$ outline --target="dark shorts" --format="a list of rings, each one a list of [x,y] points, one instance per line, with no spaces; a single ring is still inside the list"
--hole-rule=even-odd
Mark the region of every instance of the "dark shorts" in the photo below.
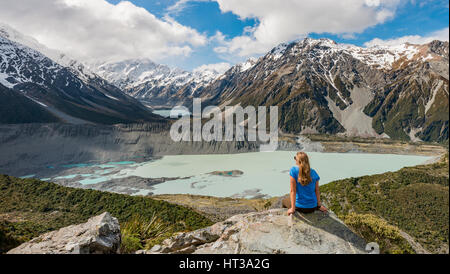
[[[319,207],[311,208],[298,208],[297,206],[296,211],[303,213],[311,213],[319,209]],[[282,200],[282,204],[284,208],[291,208],[290,196]]]

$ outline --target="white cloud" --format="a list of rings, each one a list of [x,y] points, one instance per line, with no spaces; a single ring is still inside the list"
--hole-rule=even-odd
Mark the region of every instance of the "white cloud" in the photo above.
[[[208,2],[212,0],[178,0],[176,3],[171,6],[170,5],[167,9],[167,12],[170,14],[177,14],[184,10],[190,2]]]
[[[227,52],[231,54],[237,54],[241,56],[246,56],[265,53],[279,43],[306,37],[310,33],[329,33],[343,35],[349,35],[362,32],[369,27],[386,22],[395,16],[396,9],[404,0],[348,0],[344,1],[330,0],[285,0],[281,1],[267,0],[214,0],[218,3],[222,12],[231,12],[237,15],[242,19],[249,18],[255,18],[258,22],[257,26],[241,36],[236,37],[229,40],[224,39],[221,45],[216,48],[216,52],[221,53]]]
[[[126,0],[116,5],[111,4],[104,0],[2,0],[0,12],[0,20],[10,25],[21,32],[34,37],[47,46],[67,53],[73,57],[83,61],[118,60],[144,57],[159,61],[171,56],[188,56],[195,47],[205,45],[208,41],[207,37],[193,29],[182,25],[169,17],[159,19],[143,8],[138,7]]]
[[[220,63],[212,64],[206,64],[198,67],[193,70],[194,73],[198,73],[206,71],[213,71],[217,73],[222,74],[224,73],[231,68],[232,65],[228,63],[224,62]]]
[[[365,43],[364,46],[368,47],[379,46],[393,46],[402,44],[406,43],[415,44],[425,44],[430,42],[434,40],[449,41],[449,27],[433,32],[425,36],[413,35],[400,37],[398,38],[384,40],[377,38]]]
[[[192,2],[192,0],[179,0],[173,5],[167,8],[167,11],[170,12],[177,12],[181,11],[186,7],[187,3]]]

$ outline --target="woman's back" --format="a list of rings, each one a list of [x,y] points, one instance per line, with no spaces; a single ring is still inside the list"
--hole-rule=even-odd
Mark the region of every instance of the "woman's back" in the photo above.
[[[310,174],[312,181],[308,184],[304,186],[298,182],[299,172],[299,166],[293,166],[290,171],[290,176],[295,179],[296,183],[296,208],[314,208],[318,206],[318,203],[316,193],[316,184],[320,179],[320,178],[316,171],[313,169],[310,170]]]

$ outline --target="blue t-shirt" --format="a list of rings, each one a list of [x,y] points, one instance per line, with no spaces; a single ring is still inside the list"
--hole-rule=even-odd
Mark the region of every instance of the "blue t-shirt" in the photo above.
[[[315,191],[317,181],[321,179],[314,169],[310,169],[310,174],[312,182],[305,186],[303,186],[298,182],[299,166],[295,166],[290,169],[290,176],[294,178],[296,182],[296,208],[314,208],[318,206],[317,198]]]

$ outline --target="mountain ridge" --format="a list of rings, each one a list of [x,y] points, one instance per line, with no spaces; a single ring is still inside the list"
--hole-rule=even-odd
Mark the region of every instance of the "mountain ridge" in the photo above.
[[[151,121],[163,121],[160,117],[151,113],[149,109],[144,106],[138,101],[130,96],[126,95],[119,89],[86,69],[82,64],[61,55],[61,63],[57,62],[35,49],[9,39],[10,37],[20,40],[28,40],[16,33],[8,34],[12,31],[1,27],[0,36],[0,84],[26,97],[47,110],[63,122],[76,123],[98,123],[109,124]],[[67,61],[69,66],[60,65]],[[14,111],[7,114],[14,117]],[[30,38],[28,43],[35,43]]]
[[[280,110],[280,129],[287,133],[306,134],[338,134],[351,136],[388,137],[396,139],[434,141],[445,142],[448,138],[448,113],[448,42],[435,41],[424,45],[416,45],[406,44],[394,47],[383,47],[361,48],[356,46],[338,44],[328,39],[320,39],[316,40],[308,38],[299,42],[279,45],[245,70],[241,71],[238,64],[209,85],[199,95],[207,104],[253,106],[278,106]],[[416,86],[415,80],[423,80],[427,84]],[[400,118],[388,117],[390,111],[394,117],[400,111]],[[407,110],[402,110],[400,105],[408,104]],[[415,91],[410,95],[405,93],[410,90]],[[186,105],[190,105],[190,101],[182,101]],[[418,108],[421,114],[413,114]],[[386,98],[390,100],[391,104],[386,104]],[[431,86],[438,88],[432,92]],[[440,102],[441,106],[436,106],[435,102]],[[395,95],[395,89],[401,96]]]
[[[148,102],[152,105],[158,104],[167,105],[167,101],[181,89],[185,89],[187,93],[192,94],[201,89],[221,75],[217,70],[211,69],[195,70],[191,72],[186,71],[179,68],[172,68],[168,66],[155,63],[149,59],[143,58],[141,59],[135,59],[125,60],[118,62],[108,62],[89,65],[90,69],[96,72],[96,73],[125,91],[128,94],[144,102]]]
[[[279,107],[279,128],[281,132],[295,134],[325,134],[433,142],[448,143],[448,99],[449,95],[448,42],[436,41],[421,45],[407,43],[395,46],[376,46],[364,48],[348,44],[339,44],[329,39],[306,39],[279,45],[263,56],[235,65],[221,75],[218,71],[202,70],[191,72],[158,64],[148,59],[138,59],[86,65],[56,51],[48,49],[32,38],[21,34],[6,26],[0,24],[0,35],[3,47],[2,61],[0,69],[0,83],[6,87],[17,90],[47,109],[61,120],[76,123],[96,122],[105,123],[123,123],[159,119],[147,109],[181,105],[192,107],[193,98],[201,98],[205,105],[275,106]],[[67,88],[71,97],[75,92],[77,99],[64,97],[64,102],[50,102],[51,96],[41,97],[42,93],[67,95]],[[22,52],[20,58],[11,58],[11,52],[20,48]],[[16,45],[5,49],[9,37],[15,40]],[[101,109],[99,117],[92,117],[91,112]],[[35,74],[28,73],[30,69],[41,69]],[[27,58],[28,68],[19,62]],[[27,50],[19,46],[21,41],[28,46]],[[95,97],[83,98],[87,94]],[[36,53],[29,48],[39,49]],[[123,99],[126,103],[116,104]],[[48,60],[43,57],[50,56]]]
[[[282,43],[260,58],[251,58],[245,62],[235,65],[223,74],[198,88],[188,84],[154,89],[141,84],[139,92],[131,94],[152,106],[161,106],[172,107],[178,105],[191,107],[193,98],[202,98],[204,105],[279,106],[280,130],[287,133],[304,134],[327,134],[366,137],[389,138],[414,141],[441,142],[448,142],[448,102],[449,77],[448,72],[448,42],[436,41],[421,45],[406,43],[394,46],[374,46],[365,48],[347,44],[339,44],[329,39],[315,39],[308,38],[290,43]]]

